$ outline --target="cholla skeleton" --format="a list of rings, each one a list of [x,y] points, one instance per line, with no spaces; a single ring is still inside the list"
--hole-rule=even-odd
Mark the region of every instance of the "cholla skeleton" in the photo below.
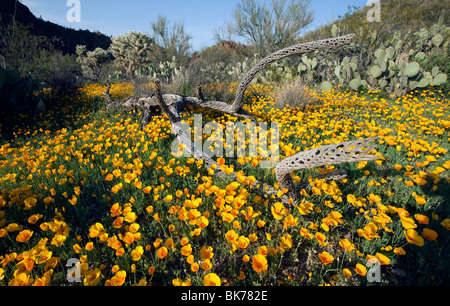
[[[186,105],[215,109],[232,115],[256,121],[254,117],[243,109],[243,96],[247,87],[257,74],[276,61],[294,55],[304,54],[319,50],[335,50],[350,44],[355,35],[351,34],[344,36],[322,40],[299,44],[277,51],[258,62],[242,79],[235,97],[233,104],[217,101],[205,100],[199,86],[197,97],[185,97],[169,94],[162,94],[160,84],[156,83],[156,95],[150,98],[136,99],[136,102],[146,104],[142,125],[143,129],[148,124],[150,117],[150,108],[159,106],[169,119],[172,126],[172,131],[181,145],[195,158],[203,161],[206,166],[213,169],[216,175],[223,178],[228,176],[214,160],[193,143],[190,137],[182,128],[180,118],[180,113]],[[380,137],[373,137],[368,139],[357,140],[323,146],[318,148],[298,153],[279,162],[275,169],[276,178],[281,190],[288,191],[279,197],[280,201],[286,204],[296,204],[300,199],[300,193],[302,185],[295,187],[290,174],[294,171],[330,165],[335,165],[347,162],[353,162],[370,161],[378,159],[378,155],[369,154],[375,147],[368,144]],[[270,197],[277,197],[278,193],[277,189],[256,179],[252,184],[252,189],[257,192]],[[319,176],[320,179],[333,180],[339,180],[347,176],[344,170],[338,170],[331,173]],[[231,173],[231,179],[237,180],[236,173]]]

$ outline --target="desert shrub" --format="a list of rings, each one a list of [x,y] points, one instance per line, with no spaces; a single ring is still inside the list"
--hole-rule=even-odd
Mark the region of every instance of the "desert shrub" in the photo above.
[[[276,102],[275,107],[279,109],[286,107],[296,107],[306,109],[306,107],[319,104],[320,101],[309,88],[304,85],[299,79],[295,79],[291,81],[285,81],[281,82],[275,90],[276,92]]]

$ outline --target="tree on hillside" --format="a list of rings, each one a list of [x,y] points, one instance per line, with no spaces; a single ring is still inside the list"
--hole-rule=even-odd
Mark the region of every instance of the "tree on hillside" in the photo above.
[[[233,24],[229,23],[226,23],[221,26],[214,29],[213,32],[213,36],[216,42],[219,43],[234,41],[235,40],[233,36],[234,35]]]
[[[242,0],[233,13],[234,22],[232,24],[233,34],[244,38],[259,51],[262,56],[282,48],[294,44],[295,40],[302,32],[313,21],[313,15],[310,9],[310,0],[292,0],[288,3],[287,0],[272,0],[270,6],[265,3],[259,3],[254,0]]]
[[[136,78],[138,74],[143,74],[152,63],[152,55],[154,44],[154,40],[147,34],[132,31],[120,36],[116,36],[112,39],[112,43],[110,47],[110,52],[115,58],[114,62],[117,67],[123,69],[128,77],[131,81],[134,87],[136,87]]]
[[[192,36],[186,33],[184,27],[183,23],[177,23],[170,25],[166,17],[159,15],[156,21],[152,22],[153,37],[152,37],[156,44],[163,48],[158,56],[160,61],[171,61],[174,56],[180,64],[188,59],[191,47],[190,42]]]

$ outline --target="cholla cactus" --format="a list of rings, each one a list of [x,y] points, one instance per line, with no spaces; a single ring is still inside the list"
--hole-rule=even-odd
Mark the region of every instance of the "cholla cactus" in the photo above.
[[[143,33],[131,31],[121,36],[116,36],[112,39],[112,43],[110,47],[110,51],[115,58],[115,62],[116,66],[125,70],[127,77],[129,77],[134,85],[136,84],[135,79],[137,74],[142,73],[142,69],[145,67],[149,67],[152,62],[151,55],[153,48],[154,40],[148,35]]]
[[[102,69],[107,62],[111,61],[111,53],[108,51],[97,47],[94,51],[88,51],[85,45],[79,45],[76,47],[77,61],[81,66],[83,75],[88,78],[92,79],[95,81],[100,81]]]

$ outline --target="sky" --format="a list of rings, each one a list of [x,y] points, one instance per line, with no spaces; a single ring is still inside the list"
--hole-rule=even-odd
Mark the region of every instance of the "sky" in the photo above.
[[[18,0],[30,9],[35,16],[69,28],[97,31],[109,36],[121,35],[130,31],[137,31],[152,34],[151,22],[155,21],[160,14],[167,17],[169,23],[182,22],[186,32],[192,36],[191,42],[194,52],[214,44],[213,31],[227,22],[232,21],[232,12],[242,0],[128,0],[124,1],[104,0]],[[336,19],[339,15],[344,15],[348,10],[348,5],[362,7],[367,4],[368,0],[311,0],[311,5],[314,15],[314,20],[308,29],[315,29],[321,25],[330,23],[333,17]],[[69,22],[67,18],[68,11],[75,6],[71,3],[80,1],[80,22]],[[263,2],[265,0],[256,0]]]

